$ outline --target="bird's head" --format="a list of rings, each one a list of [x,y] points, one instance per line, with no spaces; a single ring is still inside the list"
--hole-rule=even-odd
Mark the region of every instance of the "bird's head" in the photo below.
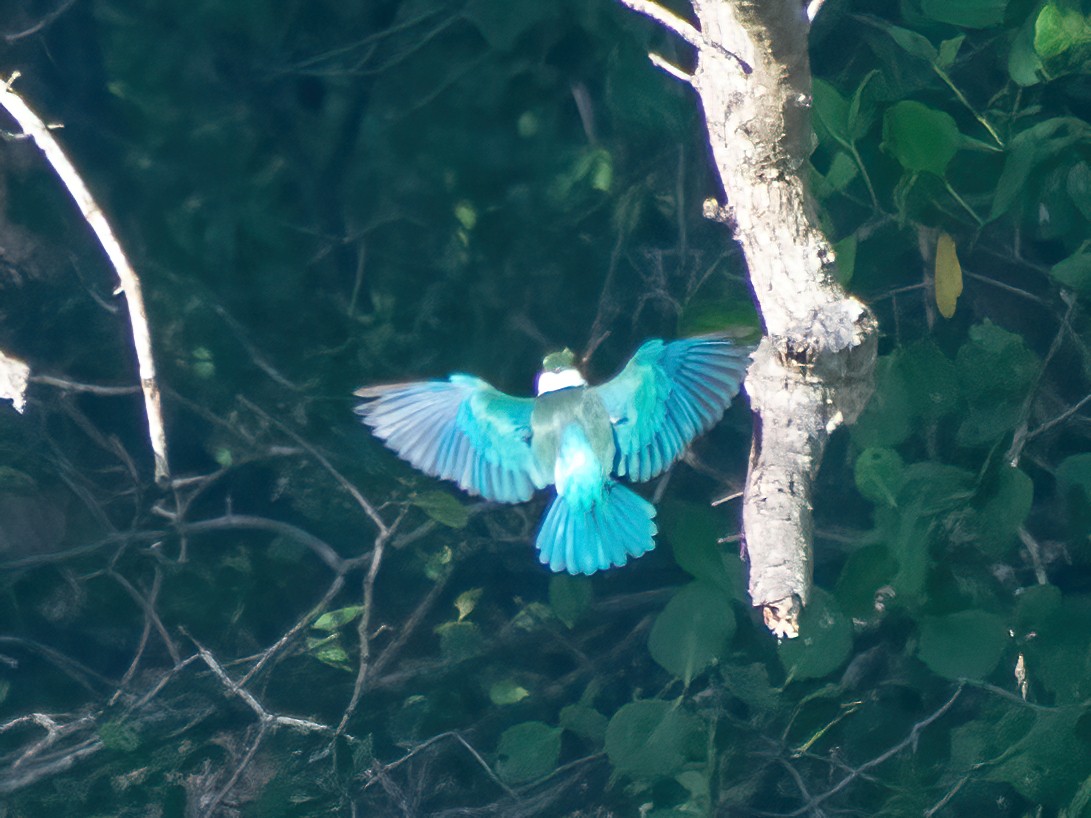
[[[586,382],[576,367],[575,355],[569,348],[551,353],[543,359],[542,369],[537,379],[537,392],[539,396],[548,392],[578,386],[586,385]]]

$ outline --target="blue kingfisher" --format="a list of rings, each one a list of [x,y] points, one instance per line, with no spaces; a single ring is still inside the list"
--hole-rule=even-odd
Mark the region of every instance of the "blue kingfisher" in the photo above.
[[[554,571],[587,574],[624,563],[654,548],[655,506],[614,478],[643,482],[659,475],[680,458],[689,444],[719,421],[740,388],[752,348],[735,345],[725,334],[713,334],[667,342],[655,338],[644,343],[615,378],[590,387],[577,368],[574,354],[568,349],[546,356],[536,384],[537,397],[513,397],[468,374],[451,374],[447,379],[366,387],[354,393],[366,401],[355,409],[375,435],[402,458],[429,475],[453,481],[463,490],[500,503],[527,502],[536,491],[553,485],[556,493],[543,518],[535,540],[541,562]]]

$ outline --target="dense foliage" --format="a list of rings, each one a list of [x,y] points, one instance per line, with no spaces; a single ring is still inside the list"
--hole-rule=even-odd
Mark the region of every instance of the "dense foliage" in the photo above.
[[[812,32],[815,150],[807,172],[846,285],[878,311],[884,331],[876,395],[858,424],[833,439],[816,494],[816,585],[799,639],[777,645],[747,602],[735,500],[749,451],[746,400],[667,477],[641,490],[659,502],[660,547],[625,568],[590,577],[549,576],[530,546],[543,499],[520,508],[485,505],[411,471],[353,420],[351,390],[363,384],[468,371],[524,395],[543,352],[571,345],[605,378],[645,339],[730,326],[743,338],[758,332],[741,258],[724,227],[701,218],[703,200],[718,196],[695,96],[647,61],[650,49],[685,67],[694,55],[654,24],[607,0],[387,0],[369,3],[91,0],[53,4],[27,0],[0,19],[18,92],[51,121],[129,248],[144,282],[167,407],[174,487],[154,487],[125,314],[116,310],[109,267],[38,153],[25,141],[0,143],[0,348],[28,360],[38,375],[25,416],[0,406],[0,815],[826,815],[1091,815],[1091,427],[1086,406],[1091,383],[1091,10],[1072,0],[827,0]]]

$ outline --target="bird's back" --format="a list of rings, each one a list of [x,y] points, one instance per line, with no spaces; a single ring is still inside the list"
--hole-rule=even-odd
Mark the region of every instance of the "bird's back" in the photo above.
[[[533,453],[539,464],[547,473],[551,473],[558,456],[566,428],[573,424],[580,426],[596,458],[602,465],[604,474],[608,474],[612,468],[615,453],[613,433],[609,416],[601,399],[594,391],[584,386],[578,386],[545,393],[536,399],[531,419]]]

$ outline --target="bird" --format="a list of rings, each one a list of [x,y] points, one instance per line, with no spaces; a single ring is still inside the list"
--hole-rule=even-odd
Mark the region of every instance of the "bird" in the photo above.
[[[536,397],[509,396],[473,374],[455,373],[444,379],[363,387],[354,393],[364,401],[354,409],[375,436],[399,456],[428,475],[455,482],[462,490],[497,503],[528,502],[537,491],[553,486],[554,494],[537,531],[536,542],[540,562],[555,572],[587,574],[621,565],[655,548],[655,506],[619,480],[645,482],[663,473],[684,454],[691,442],[719,422],[741,386],[753,347],[736,345],[725,333],[717,333],[669,341],[654,338],[643,343],[613,379],[590,386],[577,367],[574,353],[567,349],[547,355],[536,379]]]

